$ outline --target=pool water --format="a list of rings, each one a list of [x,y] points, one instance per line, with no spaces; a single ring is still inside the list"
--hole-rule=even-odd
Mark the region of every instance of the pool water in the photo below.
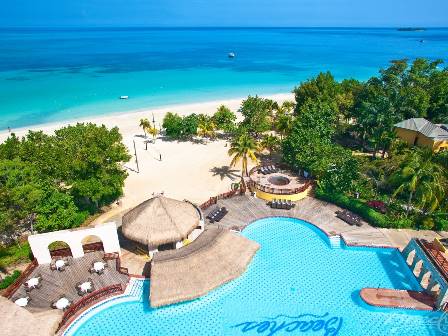
[[[441,313],[370,307],[359,298],[359,291],[364,287],[378,287],[419,290],[420,286],[397,250],[393,249],[354,247],[347,247],[337,241],[331,241],[318,229],[304,221],[288,218],[268,218],[257,221],[244,230],[243,235],[260,243],[261,247],[247,271],[239,278],[194,301],[153,309],[148,304],[148,281],[136,300],[117,299],[107,308],[97,308],[70,328],[68,334],[82,336],[96,335],[211,335],[346,335],[350,336],[367,335],[404,335],[408,336],[443,335],[447,325],[442,325],[443,317]]]

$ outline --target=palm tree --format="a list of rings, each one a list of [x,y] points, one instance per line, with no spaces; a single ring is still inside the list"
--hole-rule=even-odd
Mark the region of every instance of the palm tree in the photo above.
[[[151,125],[150,121],[146,118],[142,119],[141,118],[139,126],[143,128],[144,133],[146,139],[147,134],[146,136],[146,132],[151,126]]]
[[[154,137],[152,138],[155,139],[155,138],[159,132],[157,128],[154,126],[149,126],[149,128],[147,128],[147,132]]]
[[[198,135],[202,137],[214,138],[216,134],[215,132],[216,128],[215,124],[211,118],[207,118],[199,121],[198,126]]]
[[[279,114],[276,119],[275,126],[276,131],[280,134],[282,140],[284,136],[288,134],[292,127],[293,119],[292,115],[286,114]]]
[[[244,177],[244,173],[248,177],[248,159],[255,163],[259,162],[258,161],[256,154],[258,150],[258,147],[255,141],[251,138],[249,134],[244,133],[232,141],[230,145],[230,149],[228,151],[228,155],[233,157],[230,165],[233,167],[241,160],[242,162],[242,177]]]
[[[433,161],[433,153],[429,150],[421,150],[423,151],[414,150],[405,161],[400,171],[392,176],[401,183],[393,194],[393,198],[400,194],[407,194],[407,213],[408,215],[414,201],[426,212],[433,212],[441,206],[446,196],[446,191],[447,181],[442,167]]]
[[[272,152],[276,150],[279,146],[279,140],[276,136],[272,135],[265,135],[260,143],[260,147],[269,151],[269,156],[272,156]]]

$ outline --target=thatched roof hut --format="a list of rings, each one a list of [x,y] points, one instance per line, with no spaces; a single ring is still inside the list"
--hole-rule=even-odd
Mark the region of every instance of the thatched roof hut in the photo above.
[[[244,237],[224,229],[209,227],[191,244],[178,250],[160,252],[155,255],[152,263],[150,289],[150,302],[152,307],[156,307],[194,299],[204,295],[213,289],[240,276],[246,269],[259,247],[258,243],[251,241]]]
[[[54,310],[37,313],[32,313],[25,309],[20,307],[13,302],[5,298],[0,296],[0,315],[1,321],[0,334],[4,336],[27,336],[31,335],[38,336],[47,336],[54,335],[62,316],[62,312]]]
[[[200,223],[200,215],[197,209],[190,203],[167,198],[163,196],[157,196],[142,203],[125,214],[122,221],[122,231],[125,237],[132,240],[148,246],[158,246],[164,244],[177,242],[187,237]]]

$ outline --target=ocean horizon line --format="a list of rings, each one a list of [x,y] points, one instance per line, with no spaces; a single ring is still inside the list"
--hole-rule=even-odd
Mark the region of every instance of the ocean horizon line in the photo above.
[[[448,29],[448,26],[425,26],[421,25],[417,26],[339,26],[157,26],[135,25],[111,26],[113,25],[83,26],[5,26],[0,26],[0,30],[79,30],[195,30],[199,29],[208,30],[227,30],[250,29],[306,29],[319,29],[323,30],[332,29],[342,30],[353,29],[365,30],[374,29],[386,30],[405,29],[412,29],[439,30]]]

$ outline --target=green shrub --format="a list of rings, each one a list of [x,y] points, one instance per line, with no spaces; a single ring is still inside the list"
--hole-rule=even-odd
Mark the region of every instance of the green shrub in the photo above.
[[[10,275],[5,277],[0,283],[0,289],[5,289],[8,287],[20,276],[21,272],[17,270],[16,270]]]
[[[436,217],[435,220],[435,229],[438,231],[448,231],[448,219],[444,219],[439,217]]]
[[[372,225],[378,227],[386,228],[394,226],[391,220],[387,216],[380,213],[366,205],[365,203],[360,200],[349,197],[343,194],[332,192],[327,192],[318,187],[315,193],[316,198],[335,204],[341,207],[349,210],[359,215],[366,221]]]
[[[16,244],[6,247],[0,246],[0,268],[5,268],[12,265],[20,263],[30,262],[32,255],[30,246],[28,242],[23,242],[25,243],[20,243]]]

